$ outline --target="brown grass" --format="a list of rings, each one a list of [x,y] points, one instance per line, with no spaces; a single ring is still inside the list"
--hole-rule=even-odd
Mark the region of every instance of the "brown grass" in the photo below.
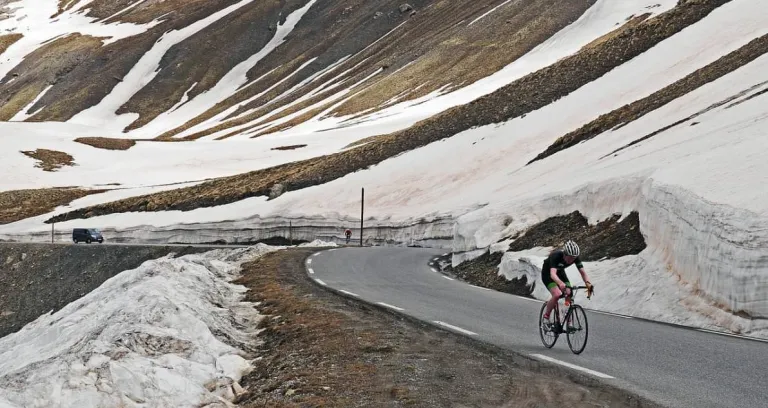
[[[46,189],[40,189],[18,190],[0,192],[0,224],[6,224],[47,213],[53,211],[56,207],[67,204],[79,198],[92,194],[102,193],[108,190],[92,190],[72,188],[50,188]]]
[[[341,325],[342,315],[314,307],[311,300],[299,297],[289,289],[283,288],[276,276],[284,254],[268,254],[258,261],[246,265],[244,277],[236,282],[249,288],[247,301],[260,302],[259,312],[267,316],[259,327],[265,330],[261,337],[266,337],[270,358],[260,361],[258,369],[269,374],[266,384],[260,384],[261,392],[254,390],[242,397],[239,403],[245,407],[274,406],[280,405],[259,405],[257,401],[271,400],[270,391],[281,389],[283,396],[289,389],[300,390],[299,394],[293,398],[296,402],[305,402],[315,406],[344,406],[354,402],[340,395],[332,396],[322,388],[329,387],[334,390],[352,391],[348,387],[360,387],[371,380],[370,376],[360,376],[361,371],[370,371],[370,367],[358,366],[351,370],[361,353],[355,336],[350,336]],[[295,365],[288,356],[296,355],[300,355],[301,365],[286,370],[284,364]],[[294,386],[280,386],[293,380]],[[284,406],[298,406],[285,400]],[[272,316],[280,316],[279,320],[273,320]],[[372,333],[365,333],[369,338]]]
[[[204,35],[193,36],[186,40],[177,52],[169,53],[160,64],[162,69],[150,85],[137,92],[117,113],[135,112],[139,114],[139,118],[128,126],[127,130],[135,129],[146,124],[175,105],[193,84],[197,83],[188,95],[191,99],[216,85],[220,79],[236,65],[255,54],[267,44],[274,34],[266,28],[276,20],[280,10],[284,13],[299,7],[300,0],[260,1],[249,4],[207,28]],[[190,9],[204,7],[210,8],[207,15],[232,3],[228,1],[194,0],[194,4],[188,4],[176,1],[173,9]],[[271,68],[287,61],[276,64],[269,60],[283,52],[279,52],[261,61],[258,70]],[[297,44],[302,40],[297,33],[293,33],[298,38],[288,44]],[[229,46],[221,46],[221,41],[227,41]],[[231,107],[220,104],[218,108]]]
[[[653,13],[647,13],[637,16],[631,16],[626,23],[622,25],[618,28],[592,41],[582,48],[590,48],[598,46],[608,40],[616,37],[622,34],[635,27],[650,17]]]
[[[134,146],[139,142],[151,142],[166,143],[187,142],[187,140],[181,139],[169,139],[165,140],[151,139],[127,139],[115,138],[93,137],[82,137],[75,139],[75,141],[84,144],[97,148],[108,150],[127,150]]]
[[[682,4],[629,30],[623,35],[611,38],[598,45],[575,54],[466,105],[456,107],[416,124],[410,128],[381,137],[365,145],[339,153],[215,180],[186,188],[130,198],[75,211],[60,217],[79,218],[128,211],[143,211],[188,210],[225,204],[256,196],[268,196],[273,184],[281,183],[290,191],[322,184],[376,164],[401,153],[421,147],[471,128],[505,121],[543,107],[596,79],[628,60],[644,52],[660,42],[701,19],[729,0],[714,0],[706,2],[690,2]]]
[[[4,104],[0,105],[0,121],[8,121],[35,99],[46,87],[45,83],[40,82],[31,84],[25,87],[11,96]]]
[[[56,96],[57,89],[60,84],[59,79],[68,73],[82,61],[88,59],[95,51],[101,47],[101,41],[94,37],[78,34],[71,34],[57,39],[43,45],[28,55],[24,59],[12,72],[21,74],[16,81],[3,85],[0,94],[0,120],[8,120],[32,102],[51,84],[55,84],[31,110],[35,111],[39,107],[45,107],[42,111],[28,120],[32,121],[58,108]]]
[[[435,91],[448,84],[471,83],[498,71],[553,35],[579,16],[593,4],[594,0],[562,1],[539,0],[509,3],[472,26],[467,25],[486,10],[478,10],[477,4],[451,3],[436,5],[426,10],[416,18],[417,23],[401,33],[402,37],[392,37],[392,45],[383,49],[383,53],[393,55],[383,59],[381,65],[398,66],[402,60],[401,43],[417,44],[418,54],[410,56],[415,62],[393,75],[382,74],[383,78],[332,112],[337,115],[351,115],[368,109],[381,110],[383,102],[407,91],[404,101],[415,99]],[[427,21],[450,21],[454,26],[437,29],[431,24],[423,24]],[[488,9],[502,2],[489,2]]]
[[[6,35],[0,35],[0,54],[4,53],[9,47],[22,38],[23,38],[23,34],[10,34]]]
[[[451,2],[430,2],[429,7],[415,5],[419,12],[415,17],[399,13],[377,20],[377,24],[386,24],[394,28],[395,23],[405,23],[386,38],[342,64],[334,74],[355,68],[346,75],[347,84],[356,83],[380,68],[387,67],[384,72],[359,85],[355,91],[363,91],[337,109],[337,114],[355,113],[368,108],[380,109],[383,103],[406,90],[412,90],[428,81],[428,85],[406,96],[406,100],[424,95],[449,83],[472,82],[494,72],[525,53],[581,15],[596,0],[580,0],[563,3],[556,0],[534,0],[509,4],[485,19],[483,23],[467,28],[466,24],[485,11],[470,0],[460,0]],[[337,36],[320,36],[322,40],[290,63],[295,66],[327,47],[332,39],[339,43],[330,47],[348,47],[352,44],[359,48],[378,39],[368,31],[361,33],[358,25],[352,26],[344,19],[344,31]],[[231,127],[255,121],[269,113],[275,108],[289,103],[336,75],[327,76],[305,86],[271,106],[257,110],[245,117],[189,137],[198,138]],[[350,21],[365,21],[371,17],[360,8],[370,9],[372,5],[353,0],[326,10],[336,20],[345,7],[351,8]],[[250,109],[262,106],[302,79],[299,75],[250,104]],[[160,136],[167,138],[201,121],[235,102],[233,98],[191,122]],[[336,89],[313,98],[276,115],[270,121],[286,116],[323,99],[340,89]],[[388,1],[378,3],[377,8],[384,10],[391,5],[395,11],[399,4]],[[237,100],[242,100],[260,90],[255,87],[239,95]],[[505,0],[491,0],[482,6],[493,7]],[[412,61],[416,62],[394,75],[389,74]],[[299,123],[312,117],[303,115],[290,123]],[[322,30],[334,31],[335,23]],[[306,47],[306,43],[302,38],[299,47]],[[272,128],[261,134],[274,132]]]
[[[250,138],[254,138],[265,135],[278,132],[298,125],[315,117],[327,109],[336,102],[329,102],[309,110],[283,123],[259,132]],[[337,90],[332,90],[327,92],[321,93],[280,113],[260,122],[258,122],[252,127],[257,127],[264,124],[275,121],[279,119],[298,112],[324,100],[332,95]],[[262,114],[267,114],[270,112],[256,112],[257,115]]]
[[[277,68],[271,73],[252,86],[242,89],[206,112],[198,116],[178,127],[162,134],[155,139],[160,140],[167,140],[188,129],[205,121],[222,112],[232,105],[243,101],[269,88],[273,83],[277,82],[282,78],[288,75],[306,60],[299,58]],[[230,117],[241,113],[249,108],[262,105],[274,97],[278,96],[280,91],[284,90],[282,86],[276,88],[251,103],[235,111]],[[193,134],[183,139],[194,140],[227,128],[245,123],[247,123],[239,120],[234,120],[224,126],[218,126],[206,131]]]
[[[265,135],[275,133],[291,128],[311,119],[315,117],[321,113],[328,108],[331,104],[329,104],[318,107],[307,112],[281,124],[267,129],[259,132],[250,137],[255,138]]]
[[[293,150],[305,147],[308,145],[304,144],[297,144],[299,145],[295,145],[283,146],[271,148],[271,150]]]
[[[108,150],[128,150],[136,144],[136,141],[132,139],[106,138],[102,137],[82,137],[74,140],[74,141],[91,146],[96,148]]]
[[[34,151],[20,151],[24,154],[39,161],[35,165],[35,167],[40,168],[46,171],[52,172],[57,170],[64,166],[75,166],[74,159],[71,155],[63,152],[45,149],[37,149]]]

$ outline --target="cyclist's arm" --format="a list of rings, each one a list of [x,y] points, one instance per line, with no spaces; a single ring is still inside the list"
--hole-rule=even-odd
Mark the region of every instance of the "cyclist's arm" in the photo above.
[[[553,281],[559,285],[557,286],[563,286],[566,284],[565,283],[561,281],[557,274],[558,269],[556,268],[550,268],[550,275]]]
[[[590,283],[589,277],[588,276],[584,268],[582,267],[578,269],[584,282],[586,283]]]
[[[582,263],[580,259],[578,257],[575,262],[575,266],[576,265],[581,276],[583,281],[586,283],[591,283]]]

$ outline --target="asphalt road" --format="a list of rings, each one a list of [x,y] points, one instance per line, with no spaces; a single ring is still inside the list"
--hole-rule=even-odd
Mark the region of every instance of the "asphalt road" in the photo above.
[[[448,329],[556,364],[563,365],[632,391],[661,404],[672,407],[768,407],[768,389],[766,379],[768,371],[768,343],[596,312],[589,309],[588,301],[583,295],[576,300],[586,309],[589,322],[589,339],[585,352],[576,356],[570,351],[563,335],[551,350],[542,345],[538,332],[538,315],[542,302],[476,287],[447,277],[428,266],[431,258],[443,252],[430,249],[394,248],[344,248],[317,253],[307,260],[308,273],[319,283],[426,321],[438,322]]]

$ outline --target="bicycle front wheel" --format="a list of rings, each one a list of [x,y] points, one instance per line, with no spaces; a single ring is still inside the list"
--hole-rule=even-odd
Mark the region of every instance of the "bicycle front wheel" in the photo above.
[[[572,305],[571,313],[567,320],[564,324],[568,343],[571,350],[574,354],[580,354],[585,349],[588,338],[588,324],[586,314],[583,308],[578,305]]]
[[[544,315],[547,303],[545,301],[540,311],[539,324],[539,330],[541,339],[544,346],[548,348],[552,348],[555,344],[557,340],[559,335],[554,329],[555,325],[554,324],[555,319],[554,319],[558,312],[557,310],[553,310],[550,316],[550,320],[544,319]]]

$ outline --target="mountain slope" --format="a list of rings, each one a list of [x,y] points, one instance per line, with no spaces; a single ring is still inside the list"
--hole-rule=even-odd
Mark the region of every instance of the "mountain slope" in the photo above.
[[[343,226],[359,224],[360,187],[366,188],[365,237],[368,241],[449,246],[454,252],[453,264],[498,250],[498,274],[533,283],[542,248],[507,248],[524,232],[547,219],[579,211],[592,224],[634,215],[644,241],[635,253],[588,264],[608,294],[594,302],[597,308],[663,320],[768,336],[764,250],[768,228],[764,194],[768,83],[768,10],[753,0],[577,1],[491,1],[479,6],[469,1],[374,2],[290,1],[282,2],[220,1],[193,3],[81,0],[61,7],[51,2],[37,15],[27,0],[10,3],[0,26],[9,36],[0,63],[3,119],[4,167],[12,175],[1,187],[13,192],[58,187],[105,189],[49,211],[48,206],[0,229],[2,239],[46,240],[52,221],[63,240],[67,229],[85,224],[99,226],[116,239],[157,241],[180,240],[254,241],[269,235],[286,235],[289,222],[308,238],[334,239]],[[74,165],[43,173],[20,151],[57,151],[74,158]],[[52,27],[48,30],[24,29],[26,19]],[[537,287],[530,287],[534,297],[547,296]]]

